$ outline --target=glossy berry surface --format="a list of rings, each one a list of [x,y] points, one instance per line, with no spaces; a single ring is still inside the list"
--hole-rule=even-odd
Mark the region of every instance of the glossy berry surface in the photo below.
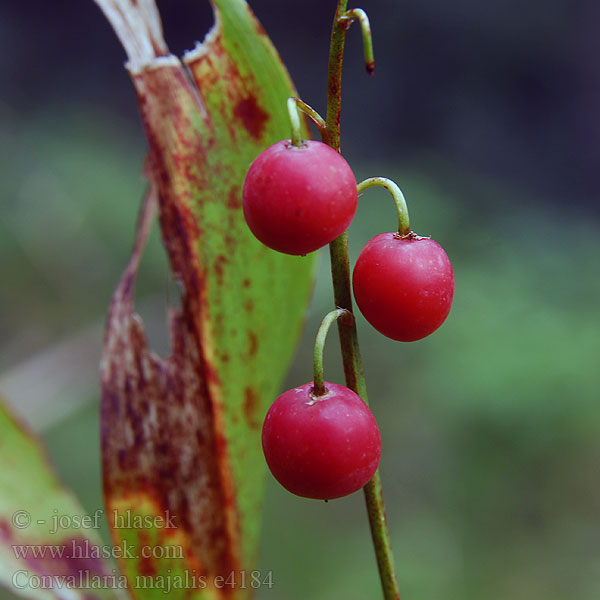
[[[358,200],[356,181],[351,168],[340,154],[325,144],[317,141],[304,141],[301,146],[293,146],[288,139],[272,145],[261,153],[251,165],[244,182],[243,193],[243,210],[249,228],[262,243],[277,251],[294,255],[303,255],[314,251],[331,242],[347,229],[355,214]]]
[[[454,291],[454,277],[450,260],[441,246],[433,240],[416,236],[403,238],[394,233],[383,233],[370,240],[361,251],[353,271],[353,289],[356,302],[362,314],[372,326],[385,336],[400,341],[414,341],[424,338],[441,326],[450,312]]]
[[[313,383],[309,382],[303,386],[289,390],[278,397],[269,410],[263,426],[262,441],[266,461],[274,477],[289,491],[299,496],[317,499],[330,499],[342,497],[357,491],[369,481],[376,471],[381,453],[381,439],[377,423],[369,408],[356,393],[342,385],[325,382],[326,394],[315,398],[312,393]]]

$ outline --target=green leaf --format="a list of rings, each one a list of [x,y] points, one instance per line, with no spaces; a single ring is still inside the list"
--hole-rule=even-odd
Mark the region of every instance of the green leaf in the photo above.
[[[214,579],[256,567],[265,466],[259,439],[263,416],[278,392],[298,340],[312,285],[314,257],[289,257],[269,250],[250,235],[241,210],[241,189],[248,166],[263,148],[290,135],[285,100],[295,93],[285,68],[245,1],[215,1],[215,25],[204,43],[184,57],[188,72],[174,56],[148,57],[129,46],[130,69],[150,146],[151,193],[143,211],[132,260],[114,296],[108,320],[102,371],[102,449],[107,509],[128,516],[175,516],[176,529],[112,528],[115,543],[125,539],[140,547],[150,536],[155,544],[181,547],[183,560],[121,561],[131,580],[141,572],[156,576],[193,574],[204,578],[205,588],[197,590],[196,598],[247,597],[251,588],[219,588]],[[148,351],[142,324],[133,314],[134,280],[150,221],[154,196],[158,201],[162,234],[173,272],[183,286],[182,311],[171,315],[172,355],[163,361]],[[166,53],[163,40],[156,37],[157,27],[136,28],[151,32],[152,43],[145,46]],[[113,2],[129,13],[126,19],[147,18],[126,2]],[[143,597],[162,597],[161,589],[146,590]],[[189,597],[184,591],[172,590],[170,596]]]
[[[0,490],[0,582],[14,593],[32,598],[65,598],[82,599],[127,597],[122,590],[126,583],[115,569],[98,555],[103,552],[113,553],[111,548],[103,545],[97,531],[104,517],[101,511],[88,516],[74,496],[62,486],[52,469],[39,442],[19,424],[0,401]]]

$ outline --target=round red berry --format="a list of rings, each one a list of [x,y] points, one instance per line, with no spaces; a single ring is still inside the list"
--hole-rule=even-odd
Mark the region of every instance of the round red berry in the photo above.
[[[369,408],[357,394],[343,385],[325,382],[326,394],[317,397],[312,394],[313,383],[309,382],[303,386],[289,390],[278,397],[267,413],[262,432],[262,444],[267,463],[274,477],[289,491],[299,496],[317,499],[330,499],[342,497],[357,491],[369,481],[376,471],[381,453],[381,437],[376,421]]]
[[[300,146],[294,146],[288,139],[272,145],[261,153],[251,165],[245,180],[243,190],[243,210],[248,226],[258,239],[272,249],[292,255],[303,255],[316,250],[334,240],[348,228],[356,211],[358,194],[355,177],[349,165],[341,155],[326,144],[316,141],[303,141]]]
[[[450,311],[454,290],[454,277],[450,260],[441,246],[433,240],[412,235],[402,237],[395,233],[383,233],[370,240],[361,251],[353,271],[353,288],[356,302],[362,314],[372,326],[385,336],[400,341],[414,341],[424,338],[442,325]]]

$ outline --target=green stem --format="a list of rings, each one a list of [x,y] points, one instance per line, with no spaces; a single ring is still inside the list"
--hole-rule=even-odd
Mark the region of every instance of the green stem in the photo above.
[[[308,116],[318,129],[320,133],[326,128],[326,124],[324,119],[317,111],[297,97],[290,97],[288,100],[288,110],[290,106],[290,100],[294,100],[296,107]]]
[[[357,189],[359,194],[368,188],[378,186],[387,189],[391,194],[395,202],[399,221],[399,227],[398,231],[401,236],[405,236],[411,233],[407,204],[403,194],[399,187],[392,180],[382,177],[373,177],[365,180],[358,184]]]
[[[326,338],[332,323],[339,319],[345,319],[348,324],[353,322],[353,314],[344,309],[336,309],[328,313],[324,318],[320,326],[315,340],[313,364],[314,375],[313,380],[313,396],[320,396],[325,393],[323,362],[323,351]]]
[[[340,152],[340,126],[341,104],[341,80],[346,28],[344,24],[340,24],[340,20],[347,8],[347,0],[339,0],[334,19],[330,42],[330,49],[328,65],[328,95],[326,119],[327,128],[322,134],[322,140],[336,150]]]
[[[369,75],[373,75],[375,65],[370,24],[367,14],[361,9],[351,9],[346,12],[340,17],[339,22],[348,29],[352,23],[357,19],[360,23],[363,41],[363,49],[365,66]]]
[[[386,522],[384,503],[379,471],[364,488],[364,494],[371,531],[383,592],[385,600],[400,600],[389,531]],[[347,0],[339,0],[332,28],[328,69],[328,99],[326,123],[327,127],[322,133],[322,140],[336,150],[340,151],[341,78],[346,26],[340,19],[345,13],[347,6]],[[338,326],[346,384],[352,389],[368,404],[366,388],[355,322],[348,324],[338,320]],[[346,231],[330,244],[331,268],[335,302],[336,307],[352,312],[352,303],[350,269],[348,250],[348,235]]]
[[[289,97],[287,101],[287,105],[291,128],[291,142],[293,146],[301,146],[303,142],[301,134],[301,124],[296,101],[297,99],[293,97]]]

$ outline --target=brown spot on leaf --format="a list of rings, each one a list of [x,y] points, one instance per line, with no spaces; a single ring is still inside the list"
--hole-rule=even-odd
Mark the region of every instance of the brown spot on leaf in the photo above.
[[[156,575],[157,571],[155,559],[150,556],[150,552],[143,551],[145,552],[139,554],[139,560],[137,566],[137,571],[140,576],[152,576]],[[139,545],[146,550],[153,547],[149,534],[143,529],[137,529]]]
[[[250,357],[254,357],[256,353],[258,348],[258,339],[255,333],[249,330],[248,335],[248,340],[249,346],[248,353]]]
[[[258,20],[259,19],[254,19],[254,24],[256,32],[261,36],[267,37],[267,33],[262,25]]]
[[[254,95],[249,95],[238,102],[234,108],[234,116],[241,121],[243,125],[252,137],[256,139],[260,138],[264,129],[269,116],[259,105]]]
[[[226,265],[228,261],[227,257],[221,254],[216,257],[214,265],[215,272],[217,277],[217,283],[219,286],[223,286],[224,272],[224,265]]]
[[[259,397],[253,387],[246,387],[244,393],[244,401],[243,408],[246,421],[252,429],[256,429],[260,428],[260,423],[258,414],[260,407],[260,402]]]
[[[218,372],[212,363],[207,362],[205,366],[205,371],[208,381],[213,384],[218,385],[220,382]]]

